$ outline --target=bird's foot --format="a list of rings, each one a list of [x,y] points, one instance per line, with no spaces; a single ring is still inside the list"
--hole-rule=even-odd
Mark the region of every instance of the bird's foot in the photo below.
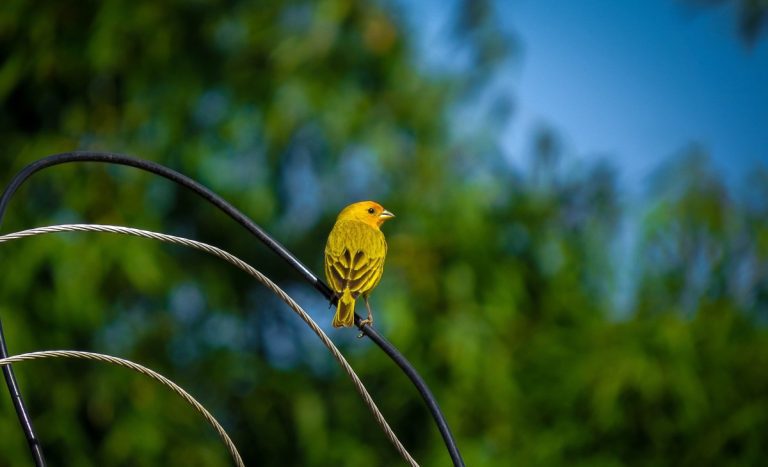
[[[373,320],[372,318],[368,318],[360,321],[359,326],[359,328],[363,329],[363,326],[372,326],[373,324]],[[361,338],[365,335],[362,331],[357,337],[358,337],[359,340]]]

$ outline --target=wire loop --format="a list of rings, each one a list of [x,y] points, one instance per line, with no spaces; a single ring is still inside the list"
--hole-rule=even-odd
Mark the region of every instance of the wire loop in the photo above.
[[[360,379],[338,349],[324,332],[296,301],[266,276],[239,258],[223,250],[211,245],[182,237],[174,236],[156,232],[121,226],[89,224],[64,224],[30,229],[0,236],[0,243],[38,235],[61,232],[102,232],[128,235],[152,239],[193,248],[215,256],[226,261],[244,271],[256,279],[274,293],[294,311],[312,330],[330,352],[353,382],[357,391],[381,428],[399,453],[408,464],[414,467],[418,467],[418,463],[414,460],[399,440],[378,408]]]
[[[184,399],[205,418],[208,423],[214,428],[227,447],[234,462],[239,467],[245,467],[242,459],[236,447],[222,426],[210,413],[207,409],[182,388],[171,380],[156,372],[132,361],[104,354],[91,352],[66,350],[50,350],[33,352],[16,355],[0,359],[0,366],[5,366],[17,362],[49,358],[76,358],[104,362],[125,367],[156,380],[169,388]]]
[[[47,156],[26,166],[13,177],[0,198],[0,223],[8,204],[13,195],[24,182],[35,173],[46,168],[66,163],[97,162],[129,166],[158,175],[174,182],[190,190],[218,208],[241,225],[292,267],[311,285],[333,304],[337,301],[332,290],[289,251],[246,216],[221,197],[202,185],[182,174],[155,162],[107,152],[71,152]],[[442,437],[454,467],[461,467],[465,465],[447,421],[434,396],[422,377],[404,356],[374,328],[360,325],[362,318],[355,313],[355,323],[364,335],[369,338],[392,359],[411,381],[424,401]],[[37,467],[43,467],[45,463],[39,441],[36,435],[11,366],[3,366],[4,376],[20,423],[24,432]],[[8,353],[4,334],[0,322],[0,357],[7,357]]]

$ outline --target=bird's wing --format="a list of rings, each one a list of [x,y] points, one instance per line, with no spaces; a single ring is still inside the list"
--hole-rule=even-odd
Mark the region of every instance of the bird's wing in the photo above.
[[[326,276],[333,290],[337,292],[341,292],[348,287],[355,297],[370,290],[376,286],[382,275],[384,260],[386,253],[386,243],[381,232],[366,225],[358,222],[339,222],[335,226],[328,240],[325,253],[325,264]]]

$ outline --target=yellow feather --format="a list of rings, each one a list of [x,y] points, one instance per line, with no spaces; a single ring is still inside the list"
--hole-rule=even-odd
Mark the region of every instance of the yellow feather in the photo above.
[[[360,295],[368,296],[380,281],[382,275],[387,248],[384,236],[378,227],[384,222],[394,216],[377,203],[371,202],[362,202],[349,205],[342,211],[329,235],[325,250],[325,272],[329,285],[339,298],[336,313],[332,323],[334,327],[350,326],[354,325],[354,309],[355,299]]]
[[[335,327],[349,327],[354,325],[354,312],[355,300],[347,288],[339,299],[337,306],[337,310],[334,316],[332,324]]]

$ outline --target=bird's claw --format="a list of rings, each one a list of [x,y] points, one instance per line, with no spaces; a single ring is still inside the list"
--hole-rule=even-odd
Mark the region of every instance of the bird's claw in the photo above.
[[[358,327],[361,329],[365,326],[372,326],[374,321],[370,318],[366,319],[361,320]],[[359,339],[363,337],[364,333],[361,331],[359,335],[356,337]]]

